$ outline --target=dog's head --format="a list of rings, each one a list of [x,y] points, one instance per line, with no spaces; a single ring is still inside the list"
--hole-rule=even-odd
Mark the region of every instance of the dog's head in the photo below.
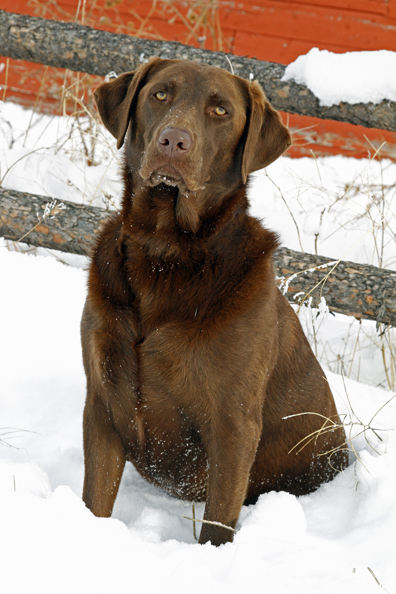
[[[196,225],[203,208],[207,208],[207,197],[214,201],[217,196],[227,196],[239,186],[246,184],[248,174],[270,164],[286,150],[291,142],[289,131],[282,123],[279,114],[271,107],[258,83],[247,81],[224,70],[187,61],[154,58],[134,72],[123,74],[113,81],[101,85],[95,92],[96,101],[103,123],[116,139],[118,149],[126,143],[126,162],[132,173],[138,173],[147,185],[154,186],[162,184],[177,187],[181,195],[195,199]]]

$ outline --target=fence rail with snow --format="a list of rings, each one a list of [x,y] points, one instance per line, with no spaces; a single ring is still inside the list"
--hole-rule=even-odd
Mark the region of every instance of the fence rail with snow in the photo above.
[[[151,40],[98,30],[71,22],[63,22],[0,11],[0,51],[2,56],[103,76],[112,71],[119,73],[135,69],[141,62],[154,55],[166,58],[188,59],[203,63],[230,69],[230,63],[235,74],[247,79],[252,78],[259,81],[274,107],[285,112],[346,122],[371,128],[377,128],[396,132],[396,102],[385,99],[378,103],[360,103],[352,104],[345,102],[330,106],[322,105],[319,99],[305,86],[297,83],[293,80],[282,80],[286,71],[284,65],[199,49],[174,42]]]

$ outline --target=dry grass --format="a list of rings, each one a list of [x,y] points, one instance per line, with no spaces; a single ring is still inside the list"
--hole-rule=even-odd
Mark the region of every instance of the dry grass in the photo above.
[[[353,455],[356,461],[364,465],[354,445],[354,441],[363,435],[366,442],[371,450],[379,454],[369,439],[370,433],[374,435],[377,441],[383,442],[384,440],[379,434],[390,431],[383,428],[374,426],[374,421],[377,416],[392,400],[396,398],[396,394],[389,398],[387,402],[379,408],[366,424],[356,415],[348,395],[344,383],[345,392],[348,403],[348,407],[349,411],[343,416],[342,420],[327,417],[318,413],[310,412],[301,413],[284,417],[284,419],[292,418],[298,416],[313,415],[322,418],[322,424],[319,429],[306,436],[293,446],[289,453],[299,454],[309,443],[314,442],[320,437],[336,431],[344,430],[346,434],[346,439],[341,445],[321,453],[320,455],[328,457],[329,464],[333,469],[331,459],[334,454],[340,451],[347,451]]]
[[[314,155],[317,169],[316,181],[301,179],[296,179],[296,189],[293,196],[285,196],[283,190],[270,178],[271,183],[276,187],[281,200],[285,203],[294,225],[301,250],[317,254],[325,251],[327,241],[331,238],[333,242],[338,233],[341,239],[350,233],[349,246],[340,259],[329,264],[329,272],[316,287],[305,294],[298,294],[297,312],[316,356],[329,370],[364,382],[365,362],[374,351],[382,367],[381,376],[375,384],[390,390],[396,390],[396,336],[394,328],[384,324],[345,318],[342,334],[342,349],[339,340],[329,341],[325,336],[329,329],[329,312],[323,297],[319,309],[312,307],[311,292],[324,286],[332,270],[342,260],[354,259],[350,254],[354,249],[364,245],[365,259],[369,264],[382,268],[394,268],[396,261],[396,182],[394,182],[395,164],[381,158],[381,147],[377,149],[368,144],[368,159],[362,167],[357,167],[354,177],[343,187],[330,187],[323,181],[318,160]],[[304,244],[295,213],[301,211],[306,212],[305,197],[306,192],[313,192],[320,198],[323,206],[318,207],[316,230],[312,235],[314,243],[308,246]],[[293,277],[279,279],[281,289],[285,294]],[[337,225],[327,223],[336,220]],[[339,321],[344,316],[337,316]]]
[[[133,36],[161,40],[165,39],[158,29],[164,21],[170,25],[177,23],[179,32],[178,41],[185,44],[193,44],[203,48],[207,47],[216,51],[231,51],[233,40],[225,39],[220,23],[219,12],[220,5],[218,0],[151,0],[151,6],[146,14],[138,14],[134,8],[134,4],[125,0],[79,0],[76,10],[65,10],[54,0],[29,0],[28,5],[35,15],[55,20],[72,21],[91,27],[108,30]]]
[[[21,449],[16,446],[10,443],[10,441],[21,438],[24,433],[35,433],[35,432],[17,428],[13,427],[5,427],[0,430],[0,445],[7,448]]]
[[[345,318],[341,331],[342,335],[329,340],[325,338],[330,326],[329,312],[322,297],[322,305],[319,309],[311,307],[311,301],[309,297],[302,306],[298,308],[299,317],[312,348],[319,361],[327,368],[337,374],[343,374],[347,377],[367,384],[367,360],[371,359],[371,363],[374,364],[374,357],[378,358],[377,364],[381,363],[382,371],[377,380],[372,382],[376,386],[391,390],[396,390],[396,337],[395,328],[373,322]],[[338,315],[336,319],[341,320],[342,316]]]

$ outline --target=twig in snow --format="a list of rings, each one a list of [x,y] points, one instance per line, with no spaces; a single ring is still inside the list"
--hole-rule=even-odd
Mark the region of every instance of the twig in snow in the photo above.
[[[236,530],[229,526],[223,524],[219,522],[213,521],[203,520],[205,519],[200,520],[195,518],[190,518],[185,516],[181,516],[185,519],[195,522],[205,523],[218,526],[229,530],[235,533],[236,533]]]

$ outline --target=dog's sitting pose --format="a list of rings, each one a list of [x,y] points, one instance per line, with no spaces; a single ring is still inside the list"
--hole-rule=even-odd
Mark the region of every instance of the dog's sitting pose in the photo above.
[[[124,145],[124,192],[121,212],[109,217],[97,240],[90,268],[88,295],[82,319],[82,344],[87,383],[87,397],[84,414],[85,477],[83,499],[96,516],[110,516],[126,460],[130,460],[145,479],[180,498],[206,502],[204,520],[234,528],[243,502],[254,502],[262,492],[285,490],[298,495],[312,492],[346,465],[343,430],[320,431],[339,419],[328,383],[306,340],[297,317],[275,285],[272,255],[277,246],[276,236],[247,213],[246,184],[250,173],[275,161],[290,144],[290,134],[256,82],[249,82],[220,69],[186,61],[154,59],[136,70],[98,87],[95,99],[103,122],[116,139],[118,149]],[[198,542],[219,545],[233,539],[233,530],[204,522]],[[306,437],[305,447],[289,451]]]

